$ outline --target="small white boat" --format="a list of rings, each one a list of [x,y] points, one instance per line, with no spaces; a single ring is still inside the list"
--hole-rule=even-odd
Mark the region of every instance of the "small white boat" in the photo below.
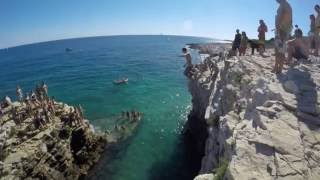
[[[121,78],[123,79],[118,79],[113,81],[114,84],[118,85],[123,84],[127,84],[129,79],[127,78]]]

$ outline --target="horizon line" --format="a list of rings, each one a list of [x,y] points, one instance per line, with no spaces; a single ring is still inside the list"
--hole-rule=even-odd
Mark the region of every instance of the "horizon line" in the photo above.
[[[188,35],[167,34],[120,34],[118,35],[105,35],[89,36],[77,37],[73,37],[61,39],[57,39],[41,41],[29,43],[18,45],[11,46],[2,48],[0,48],[0,51],[4,50],[13,49],[11,48],[16,48],[24,46],[28,46],[38,44],[53,42],[59,41],[70,40],[81,39],[90,38],[107,37],[127,36],[176,36],[187,37],[204,38],[221,41],[225,41],[224,39],[220,39],[216,38],[202,36]]]

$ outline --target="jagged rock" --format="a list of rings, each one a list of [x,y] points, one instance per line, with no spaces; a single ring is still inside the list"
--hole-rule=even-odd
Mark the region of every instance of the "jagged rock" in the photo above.
[[[288,92],[295,94],[298,94],[299,92],[299,88],[295,83],[294,81],[288,80],[290,81],[286,81],[283,86],[284,86],[284,89]]]
[[[202,174],[204,175],[200,175],[195,178],[195,180],[214,180],[214,175],[212,174]]]
[[[206,122],[208,135],[204,149],[205,155],[202,159],[200,174],[211,174],[213,169],[218,168],[222,159],[226,159],[230,162],[224,178],[229,180],[236,179],[242,180],[251,179],[267,180],[280,179],[310,179],[314,180],[320,178],[320,115],[319,111],[320,99],[320,66],[313,64],[301,64],[294,67],[290,67],[280,75],[271,74],[274,61],[272,56],[264,58],[257,56],[247,56],[243,57],[235,57],[227,61],[217,63],[220,72],[217,77],[210,80],[216,84],[206,91],[205,96],[200,97],[197,93],[205,91],[196,84],[197,79],[190,80],[189,89],[193,97],[193,113],[206,109],[204,114],[195,114],[198,118],[198,122]],[[198,175],[195,179],[203,177]],[[274,53],[270,50],[269,54]]]
[[[6,111],[6,114],[0,118],[1,125],[0,134],[1,139],[0,156],[0,179],[78,179],[86,174],[89,170],[98,160],[106,144],[106,137],[102,134],[94,133],[90,127],[85,124],[80,124],[78,128],[66,126],[61,120],[60,116],[69,112],[70,105],[62,107],[56,104],[56,108],[67,110],[53,116],[51,121],[46,123],[44,127],[37,129],[32,126],[34,121],[28,118],[16,124],[13,119],[7,118],[10,111]],[[81,144],[82,149],[82,157],[83,161],[80,163],[76,161],[75,153],[71,147],[71,139],[68,133],[77,132],[82,129],[82,136],[77,136],[78,140],[77,142],[85,142]],[[22,104],[13,102],[12,105],[18,107],[18,110],[24,109]],[[68,132],[64,132],[65,128]],[[67,107],[68,109],[63,109]]]

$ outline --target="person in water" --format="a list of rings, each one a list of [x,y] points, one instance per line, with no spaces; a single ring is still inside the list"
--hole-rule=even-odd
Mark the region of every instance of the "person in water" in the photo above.
[[[314,15],[312,13],[310,16],[310,30],[308,34],[310,43],[310,53],[315,53],[316,44],[316,40],[315,35],[316,31],[315,20],[316,20]]]
[[[248,40],[248,36],[247,38],[246,32],[243,31],[241,37],[242,35],[241,40],[239,51],[239,56],[243,55],[244,56],[245,56],[247,48]]]
[[[302,59],[306,59],[307,61],[309,54],[309,47],[308,43],[309,43],[307,39],[303,39],[303,33],[301,29],[299,28],[295,30],[295,39],[288,41],[288,57],[287,62],[290,63],[292,62],[292,57],[293,57],[298,60]]]
[[[236,30],[236,34],[233,42],[232,49],[236,56],[237,52],[238,49],[238,52],[240,47],[241,41],[242,35],[241,37],[240,31],[239,29]]]
[[[260,48],[259,46],[259,52],[261,53],[265,51],[265,46],[266,32],[268,32],[268,28],[264,21],[265,20],[260,20],[259,23],[260,24],[258,28],[258,35]]]
[[[180,56],[185,58],[186,64],[183,66],[186,68],[184,72],[184,73],[186,76],[190,76],[190,75],[192,68],[192,58],[190,54],[187,49],[188,48],[182,48],[182,53],[184,54]]]
[[[288,0],[276,0],[279,4],[279,6],[275,20],[275,28],[276,26],[275,35],[275,53],[276,55],[275,60],[275,64],[274,68],[272,72],[277,73],[277,74],[282,72],[284,62],[286,58],[285,56],[286,50],[286,42],[289,38],[292,30],[292,9],[290,5],[287,1]]]
[[[316,14],[315,21],[315,32],[314,36],[316,44],[315,42],[315,50],[314,55],[317,56],[319,55],[320,39],[319,32],[320,34],[320,7],[319,5],[315,5],[314,9],[315,9],[317,16]]]

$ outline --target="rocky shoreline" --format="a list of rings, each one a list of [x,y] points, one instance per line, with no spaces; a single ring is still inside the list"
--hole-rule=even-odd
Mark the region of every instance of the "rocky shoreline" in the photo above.
[[[237,179],[320,179],[320,173],[320,63],[319,58],[311,57],[311,61],[300,60],[291,66],[286,66],[283,74],[277,75],[271,73],[274,62],[273,50],[267,50],[265,58],[257,55],[239,57],[215,56],[226,53],[221,51],[207,58],[204,63],[195,66],[189,79],[188,87],[191,94],[193,107],[186,126],[186,131],[194,140],[194,146],[203,151],[201,166],[197,180],[228,179],[228,180]]]
[[[53,99],[49,98],[44,98],[43,94],[34,100],[26,100],[18,102],[9,102],[1,103],[0,125],[0,179],[84,179],[92,168],[99,163],[100,156],[107,152],[109,146],[122,141],[131,136],[141,120],[141,113],[137,113],[127,112],[128,116],[120,115],[118,120],[113,129],[107,130],[104,132],[97,132],[88,120],[84,119],[81,106],[77,107],[70,106],[61,102],[57,102]]]

